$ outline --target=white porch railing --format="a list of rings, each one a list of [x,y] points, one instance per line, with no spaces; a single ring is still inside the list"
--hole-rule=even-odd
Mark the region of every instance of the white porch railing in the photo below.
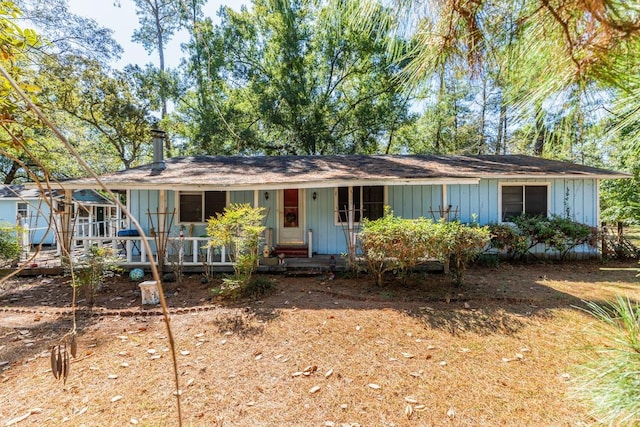
[[[233,263],[227,260],[227,255],[225,247],[214,248],[209,245],[209,237],[169,237],[164,263],[166,265],[173,263],[180,263],[184,266],[200,266],[233,265]],[[149,265],[151,261],[157,262],[157,254],[155,250],[155,239],[151,237],[145,237],[153,253],[149,254],[142,243],[143,237],[139,236],[119,236],[115,237],[74,237],[76,248],[80,248],[86,253],[92,245],[112,247],[122,259],[120,265]]]
[[[112,219],[100,221],[96,221],[90,217],[77,217],[75,220],[75,229],[74,236],[79,237],[92,237],[96,236],[101,237],[113,237],[117,235],[117,231],[123,228],[122,220]]]

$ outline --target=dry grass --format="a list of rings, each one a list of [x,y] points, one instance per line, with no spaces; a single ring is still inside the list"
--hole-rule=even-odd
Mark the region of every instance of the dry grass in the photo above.
[[[442,276],[417,277],[410,289],[392,285],[375,289],[363,278],[326,282],[318,278],[277,278],[277,291],[261,300],[221,306],[211,311],[171,316],[177,343],[185,425],[266,426],[285,425],[314,426],[336,425],[387,426],[492,425],[578,425],[592,422],[585,407],[566,397],[574,366],[589,357],[582,349],[589,336],[583,331],[593,319],[575,306],[583,299],[606,300],[619,293],[640,300],[639,289],[633,271],[615,270],[602,271],[598,263],[563,264],[470,269],[464,288],[450,288]],[[84,316],[79,338],[81,358],[73,364],[67,385],[55,380],[48,371],[47,345],[64,333],[69,325],[68,317],[43,314],[22,313],[0,312],[0,361],[7,361],[0,376],[0,423],[4,423],[38,409],[17,425],[155,426],[176,425],[176,408],[164,325],[159,317]],[[0,293],[0,306],[18,306],[20,292],[34,295],[36,283],[14,283]],[[190,295],[191,306],[202,302],[202,286],[183,284],[178,294]],[[140,304],[123,291],[114,299],[124,306]],[[33,303],[25,304],[29,310],[38,308],[39,295]],[[176,306],[185,304],[175,296],[168,299]],[[612,267],[636,267],[632,264]]]

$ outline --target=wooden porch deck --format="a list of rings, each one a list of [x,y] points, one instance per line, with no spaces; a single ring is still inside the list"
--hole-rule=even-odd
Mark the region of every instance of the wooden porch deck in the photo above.
[[[277,258],[270,258],[268,263],[261,263],[258,268],[258,273],[280,273],[303,274],[324,273],[332,270],[347,271],[347,260],[339,255],[315,255],[311,258],[283,258],[283,264],[279,264]],[[37,253],[33,252],[29,255],[36,255],[32,260],[22,260],[19,265],[22,269],[19,275],[27,276],[46,275],[58,275],[63,274],[60,257],[57,253],[56,248],[46,247]],[[131,262],[123,263],[122,267],[127,271],[134,268],[141,268],[147,271],[151,270],[149,264],[141,261],[141,255],[132,255]],[[205,265],[185,265],[182,269],[184,273],[190,274],[203,273]],[[215,264],[209,268],[216,272],[233,272],[232,264]],[[172,272],[171,262],[165,262],[165,272]],[[75,254],[79,257],[82,253],[81,249],[77,249]]]

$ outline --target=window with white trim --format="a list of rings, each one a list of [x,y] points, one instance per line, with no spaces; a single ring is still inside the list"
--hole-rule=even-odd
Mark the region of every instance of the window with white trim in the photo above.
[[[547,215],[548,209],[548,185],[503,185],[501,188],[501,210],[502,214],[501,219],[504,222],[510,222],[513,218],[523,214],[530,216]]]
[[[24,221],[29,219],[29,204],[25,202],[18,202],[17,205],[17,217],[19,221]]]
[[[347,222],[348,214],[352,207],[355,208],[354,217],[354,222],[360,222],[362,217],[372,220],[378,219],[382,217],[384,213],[384,186],[355,186],[351,187],[338,187],[336,193],[336,209],[337,213],[336,218],[337,223]]]
[[[210,217],[214,216],[218,213],[222,213],[226,205],[226,191],[185,192],[179,192],[179,223],[202,223],[207,222]]]

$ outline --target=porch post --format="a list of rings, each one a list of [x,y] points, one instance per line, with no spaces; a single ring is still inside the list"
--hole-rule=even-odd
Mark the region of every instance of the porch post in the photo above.
[[[98,216],[94,217],[93,212],[95,208],[96,207],[90,207],[89,212],[88,223],[89,221],[88,228],[88,237],[94,237],[94,229],[93,231],[94,223],[94,219]],[[98,226],[100,225],[96,224],[94,225],[100,227]]]
[[[106,237],[113,237],[117,236],[117,233],[120,229],[121,221],[121,217],[122,213],[119,204],[116,204],[115,230],[113,229],[111,225],[110,225],[109,230],[109,235]],[[110,216],[110,224],[111,224],[113,224],[113,220]],[[124,202],[127,203],[127,201]]]
[[[66,189],[64,191],[65,198],[64,199],[64,208],[60,215],[61,237],[60,245],[62,252],[61,262],[64,267],[70,264],[73,234],[72,219],[72,190]]]
[[[448,211],[448,191],[447,193],[448,188],[446,183],[442,183],[442,206],[441,215]],[[447,220],[449,219],[447,213]]]
[[[158,224],[158,232],[156,242],[156,261],[161,274],[164,272],[165,258],[166,260],[168,249],[168,242],[170,230],[166,230],[166,223],[168,214],[166,206],[166,190],[162,189],[159,192],[159,211],[157,220]]]
[[[129,212],[131,212],[131,190],[127,188],[126,193],[126,207]],[[127,216],[126,219],[126,229],[130,229],[131,227],[131,221],[129,216]],[[117,219],[120,220],[120,215]],[[120,224],[118,224],[118,227],[120,227]],[[121,212],[118,214],[121,215]]]
[[[254,208],[258,208],[259,206],[259,199],[260,191],[258,190],[254,190]]]

